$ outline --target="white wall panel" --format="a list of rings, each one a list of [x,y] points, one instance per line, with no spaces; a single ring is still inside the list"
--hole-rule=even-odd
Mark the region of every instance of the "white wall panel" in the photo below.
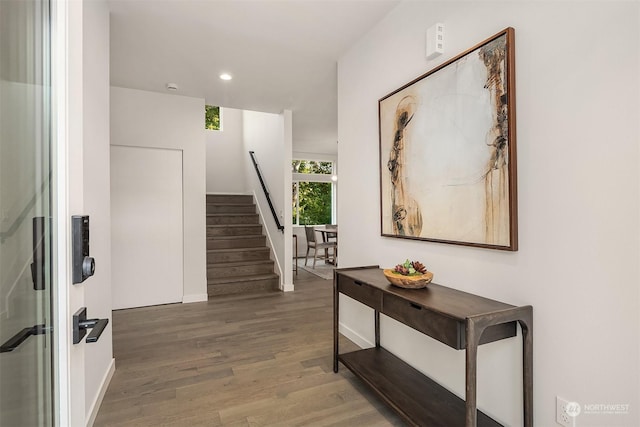
[[[628,414],[581,414],[576,421],[579,426],[640,425],[639,390],[639,286],[639,166],[640,69],[639,4],[635,2],[544,2],[528,1],[464,2],[423,2],[403,1],[340,59],[338,72],[340,188],[339,200],[340,262],[342,267],[377,264],[388,268],[407,258],[422,260],[435,274],[434,282],[515,304],[534,305],[534,390],[535,426],[555,425],[555,395],[583,404],[631,404]],[[515,253],[380,237],[380,220],[378,132],[378,99],[499,31],[509,26],[515,27],[519,220],[519,251]],[[520,338],[480,347],[478,406],[506,425],[521,425]],[[459,395],[464,396],[464,353],[453,351],[384,317],[382,321],[382,344]],[[429,62],[425,57],[425,31],[437,21],[446,24],[446,54]],[[370,317],[346,299],[340,313],[346,327],[371,340]]]
[[[119,309],[181,302],[183,293],[182,186],[182,151],[174,150],[111,146],[112,241],[113,255],[113,309]]]

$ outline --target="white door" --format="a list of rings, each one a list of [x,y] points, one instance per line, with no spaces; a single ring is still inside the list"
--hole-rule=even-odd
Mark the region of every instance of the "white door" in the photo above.
[[[55,415],[52,403],[53,371],[52,310],[53,283],[51,272],[51,225],[55,221],[53,208],[51,147],[50,6],[48,1],[31,0],[27,1],[0,1],[0,426],[52,426]]]
[[[183,211],[182,188],[182,151],[163,149],[117,146],[111,146],[112,283],[113,309],[119,309],[181,302],[183,295]]]

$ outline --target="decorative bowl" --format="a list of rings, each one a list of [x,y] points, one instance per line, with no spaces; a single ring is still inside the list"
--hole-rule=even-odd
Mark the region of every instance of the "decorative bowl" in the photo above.
[[[393,285],[399,287],[409,289],[418,289],[426,287],[433,279],[433,273],[428,271],[424,274],[407,276],[395,273],[393,269],[384,269],[383,272],[388,281]]]

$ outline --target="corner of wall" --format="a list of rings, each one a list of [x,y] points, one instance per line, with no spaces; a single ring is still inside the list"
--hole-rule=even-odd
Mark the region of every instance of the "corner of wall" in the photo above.
[[[108,388],[116,369],[115,364],[115,358],[112,358],[108,368],[99,386],[98,391],[88,411],[88,415],[86,421],[86,426],[89,427],[93,426],[99,411],[100,407]]]

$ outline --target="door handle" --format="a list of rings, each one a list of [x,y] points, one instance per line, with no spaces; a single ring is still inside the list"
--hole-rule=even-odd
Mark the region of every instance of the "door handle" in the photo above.
[[[0,347],[0,353],[10,352],[14,350],[18,347],[32,335],[41,335],[46,333],[48,329],[44,324],[36,325],[29,327],[23,329],[3,344]]]
[[[86,340],[87,343],[92,343],[98,341],[109,321],[109,319],[87,319],[86,311],[86,307],[83,307],[73,315],[73,344],[78,344],[86,334],[88,329],[92,330]]]

